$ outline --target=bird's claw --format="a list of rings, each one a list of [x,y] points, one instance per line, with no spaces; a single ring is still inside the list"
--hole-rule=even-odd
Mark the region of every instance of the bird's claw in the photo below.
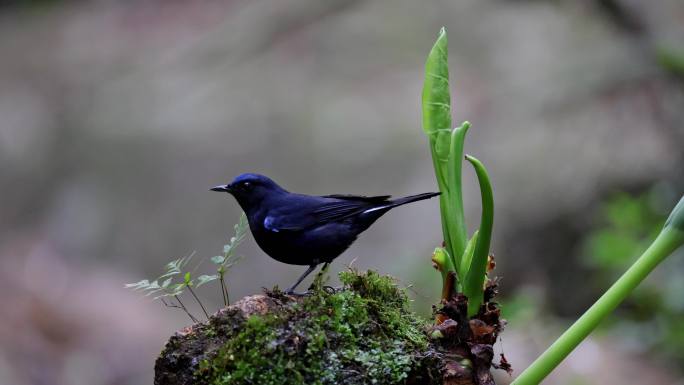
[[[287,290],[289,291],[285,291],[284,294],[295,297],[302,297],[307,296],[312,294],[312,292],[310,290],[306,292],[302,293],[293,291],[294,290]]]
[[[308,296],[315,294],[316,290],[315,288],[309,288],[306,292],[302,293],[291,290],[285,291],[284,294],[291,296],[297,297],[301,297]],[[341,288],[343,287],[336,287],[325,285],[326,286],[321,286],[321,290],[325,291],[328,294],[335,294],[343,289]]]
[[[322,290],[329,294],[334,294],[342,290],[342,287],[338,287],[338,288],[326,285],[324,286],[322,286]]]

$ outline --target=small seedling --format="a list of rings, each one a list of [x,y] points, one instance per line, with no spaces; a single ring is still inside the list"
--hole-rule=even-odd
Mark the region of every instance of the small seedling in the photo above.
[[[145,296],[154,296],[152,300],[160,300],[165,306],[182,309],[193,322],[200,322],[183,303],[180,298],[186,289],[199,305],[208,320],[209,315],[204,305],[193,288],[197,288],[215,280],[219,280],[224,306],[229,305],[229,296],[225,278],[226,272],[242,258],[235,255],[236,249],[246,235],[248,227],[246,216],[243,212],[238,222],[234,227],[235,233],[228,244],[223,247],[223,255],[212,257],[211,261],[217,266],[217,274],[210,275],[204,274],[194,278],[192,271],[185,271],[194,254],[174,260],[166,264],[164,273],[152,281],[145,279],[135,283],[128,283],[123,287],[139,292],[145,293]],[[179,282],[174,283],[175,277],[183,277]]]
[[[245,237],[248,229],[249,228],[247,218],[244,212],[240,216],[238,223],[234,227],[234,235],[230,240],[229,244],[224,245],[223,254],[211,258],[212,263],[217,264],[217,274],[209,276],[201,276],[202,284],[218,279],[220,283],[224,306],[227,306],[230,302],[227,288],[225,282],[225,273],[243,257],[235,255],[235,250]]]
[[[188,256],[179,258],[170,262],[165,265],[165,272],[160,276],[152,281],[145,279],[135,283],[126,284],[124,287],[136,291],[145,293],[145,297],[155,295],[152,300],[160,300],[165,306],[169,307],[180,308],[190,317],[193,322],[199,322],[197,318],[193,316],[180,299],[185,289],[191,281],[189,273],[186,273],[182,282],[177,283],[173,283],[174,277],[181,274],[184,269],[194,255],[194,253]],[[176,303],[172,301],[166,301],[167,296],[175,299]]]

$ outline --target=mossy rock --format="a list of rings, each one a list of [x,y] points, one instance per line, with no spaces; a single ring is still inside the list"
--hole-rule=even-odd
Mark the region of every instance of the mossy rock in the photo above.
[[[155,385],[210,385],[257,384],[267,385],[330,384],[471,384],[475,376],[471,361],[442,348],[429,340],[428,335],[437,335],[428,322],[410,311],[405,290],[399,289],[392,278],[381,276],[374,272],[361,273],[349,271],[339,274],[344,289],[334,291],[318,289],[308,296],[296,297],[287,296],[278,291],[247,297],[213,315],[207,324],[197,324],[176,333],[169,341],[157,360],[155,367]]]

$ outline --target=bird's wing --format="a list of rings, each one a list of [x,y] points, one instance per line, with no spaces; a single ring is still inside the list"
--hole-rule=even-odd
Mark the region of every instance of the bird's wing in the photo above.
[[[307,207],[291,207],[293,211],[269,214],[264,221],[264,227],[270,231],[276,232],[285,231],[298,231],[326,223],[342,220],[353,216],[359,214],[364,211],[388,203],[389,196],[377,196],[371,197],[347,195],[329,195],[321,197],[326,199],[314,201]]]
[[[320,222],[328,222],[340,220],[356,215],[364,211],[385,203],[388,203],[387,197],[358,197],[359,199],[353,199],[356,197],[350,196],[345,196],[345,198],[336,197],[337,201],[330,202],[314,210],[313,213]]]
[[[345,200],[354,201],[373,203],[384,203],[391,197],[390,195],[374,196],[365,196],[342,194],[335,194],[331,195],[326,195],[322,197],[329,198]]]

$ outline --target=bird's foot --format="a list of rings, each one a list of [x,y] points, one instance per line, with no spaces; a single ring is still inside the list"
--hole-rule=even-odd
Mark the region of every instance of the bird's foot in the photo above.
[[[285,291],[284,294],[297,297],[311,296],[311,295],[315,294],[316,290],[315,288],[310,288],[305,292],[303,293],[292,291],[293,290]],[[329,286],[325,285],[327,286],[322,286],[321,289],[322,290],[328,294],[335,294],[343,290],[343,287],[335,287]]]
[[[324,286],[322,286],[322,290],[329,294],[334,294],[343,290],[343,287],[334,287],[326,285]]]
[[[293,290],[288,290],[283,293],[289,296],[298,297],[302,297],[311,295],[312,293],[310,290],[304,293],[296,292]]]

